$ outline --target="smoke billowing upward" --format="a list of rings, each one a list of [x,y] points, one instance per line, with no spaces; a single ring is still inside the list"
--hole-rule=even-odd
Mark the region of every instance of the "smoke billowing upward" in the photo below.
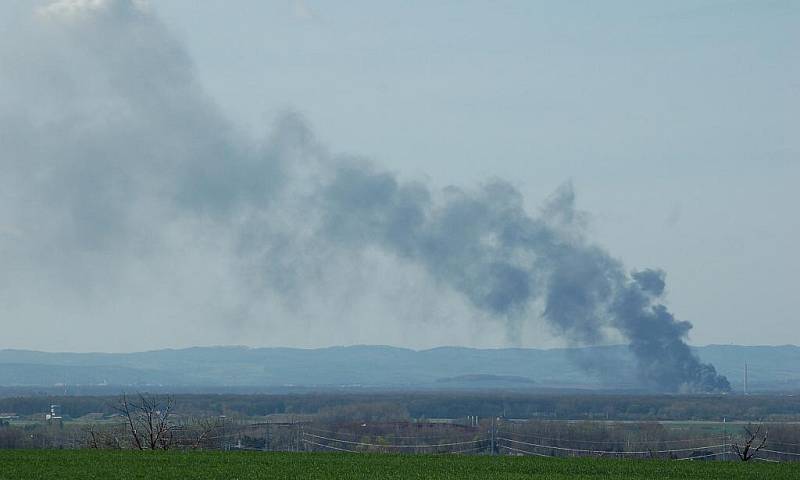
[[[352,299],[368,288],[384,288],[367,271],[376,263],[414,278],[402,303],[434,304],[431,295],[465,303],[459,311],[484,322],[501,322],[510,341],[541,318],[570,344],[597,344],[616,334],[630,343],[643,384],[662,390],[728,390],[728,382],[709,365],[701,363],[684,342],[692,324],[676,320],[662,303],[666,275],[657,269],[628,272],[620,262],[585,238],[571,185],[561,186],[536,216],[526,211],[520,192],[507,182],[493,179],[475,188],[432,189],[424,183],[405,181],[365,160],[332,156],[317,144],[307,125],[297,115],[285,115],[264,142],[254,142],[237,134],[199,87],[189,57],[141,1],[60,1],[37,10],[17,33],[19,49],[0,51],[5,66],[0,79],[3,106],[0,116],[0,161],[4,199],[0,208],[0,256],[18,275],[0,277],[0,296],[19,299],[6,315],[48,315],[27,305],[41,301],[30,292],[45,292],[67,319],[94,315],[100,329],[113,317],[152,316],[157,324],[188,318],[194,328],[241,328],[248,331],[323,318],[318,330],[340,328]],[[404,313],[396,322],[420,313]]]
[[[373,170],[363,165],[345,165],[337,168],[334,178],[323,188],[319,205],[325,219],[322,235],[352,248],[376,246],[423,265],[434,277],[461,292],[477,307],[505,319],[511,335],[532,313],[537,302],[543,302],[545,319],[564,336],[576,343],[594,343],[605,339],[604,330],[609,327],[620,332],[629,340],[643,380],[652,386],[674,391],[683,388],[706,390],[728,390],[727,379],[716,374],[713,367],[699,362],[684,341],[692,324],[676,320],[664,305],[657,303],[665,288],[663,271],[645,270],[628,275],[621,264],[601,249],[566,232],[575,217],[574,196],[570,186],[561,187],[545,210],[550,219],[532,217],[525,212],[521,196],[510,184],[500,181],[492,181],[473,191],[451,188],[434,202],[434,194],[419,184],[401,184],[390,174]]]

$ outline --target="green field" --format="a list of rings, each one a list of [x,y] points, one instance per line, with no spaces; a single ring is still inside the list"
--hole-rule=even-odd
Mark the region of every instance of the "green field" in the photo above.
[[[731,462],[693,462],[642,460],[606,460],[585,458],[563,459],[500,456],[410,455],[316,453],[205,452],[175,453],[89,451],[66,451],[18,450],[0,452],[0,479],[150,479],[390,479],[635,479],[769,479],[774,480],[800,478],[800,464],[737,463]]]

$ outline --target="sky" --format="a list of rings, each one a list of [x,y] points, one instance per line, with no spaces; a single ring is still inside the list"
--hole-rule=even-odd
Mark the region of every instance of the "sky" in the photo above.
[[[0,52],[0,105],[5,111],[4,167],[6,207],[0,207],[0,258],[10,267],[0,274],[0,348],[122,351],[195,345],[310,346],[375,343],[421,348],[442,345],[546,347],[566,344],[535,312],[526,315],[523,329],[509,331],[464,297],[458,287],[444,285],[417,263],[401,261],[378,248],[359,269],[347,260],[301,256],[301,262],[338,264],[324,282],[295,299],[285,285],[252,287],[249,270],[255,254],[225,253],[241,247],[241,230],[251,239],[253,228],[222,224],[210,214],[177,214],[161,202],[164,177],[187,178],[177,157],[202,156],[219,147],[248,161],[250,149],[282,150],[282,135],[313,135],[310,157],[348,156],[367,159],[403,182],[422,182],[434,192],[452,185],[469,188],[495,178],[507,180],[524,198],[524,207],[535,216],[562,184],[572,185],[584,235],[630,269],[658,268],[666,272],[665,302],[676,317],[693,322],[689,343],[800,344],[796,307],[800,206],[800,63],[800,5],[792,1],[433,2],[213,1],[168,0],[132,3],[156,23],[150,34],[126,29],[132,14],[123,8],[91,20],[91,28],[65,25],[66,17],[103,1],[70,0],[43,16],[49,2],[10,2],[0,7],[1,26],[12,40]],[[118,101],[121,93],[148,107],[115,129],[84,120]],[[117,174],[115,185],[131,186],[128,201],[117,189],[99,198],[61,185],[77,185],[98,174]],[[66,241],[57,208],[67,199],[92,218]],[[227,192],[213,189],[186,192],[194,208],[218,208]],[[127,151],[110,170],[80,159],[122,147]],[[140,90],[143,72],[167,76],[162,98]],[[185,95],[162,125],[148,124],[161,103]],[[132,124],[161,148],[141,158],[129,153],[140,148]],[[250,170],[244,169],[223,188],[246,191]],[[86,140],[52,119],[81,119]],[[300,212],[263,213],[291,224],[303,216],[303,205],[294,205]],[[159,230],[159,241],[136,240],[144,226]],[[51,153],[74,151],[74,159],[54,166]],[[209,166],[210,176],[224,177],[229,170]],[[24,116],[37,128],[15,130]],[[248,209],[268,201],[247,196]],[[258,261],[276,264],[267,248]],[[49,140],[39,140],[46,123]],[[603,341],[621,341],[613,332]]]

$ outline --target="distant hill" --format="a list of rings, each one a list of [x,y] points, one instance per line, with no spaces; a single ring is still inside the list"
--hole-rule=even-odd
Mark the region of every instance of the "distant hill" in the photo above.
[[[468,385],[473,384],[503,384],[510,383],[533,384],[536,382],[526,377],[507,375],[477,374],[471,374],[469,375],[461,375],[454,377],[449,377],[437,379],[437,383],[460,384]]]
[[[316,387],[470,388],[510,388],[519,389],[542,388],[630,388],[636,385],[633,359],[625,346],[549,349],[504,348],[500,349],[477,349],[457,347],[443,347],[420,351],[384,346],[353,346],[313,349],[224,347],[201,347],[118,354],[96,353],[53,353],[19,350],[0,350],[0,386],[105,385],[236,387],[278,387],[293,386]],[[735,389],[741,389],[744,361],[748,363],[751,390],[800,390],[800,346],[758,346],[712,345],[694,349],[702,360],[713,363],[721,373],[727,375]]]

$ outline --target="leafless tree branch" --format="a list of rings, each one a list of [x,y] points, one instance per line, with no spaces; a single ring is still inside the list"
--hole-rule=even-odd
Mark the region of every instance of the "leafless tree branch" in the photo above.
[[[172,397],[161,398],[157,396],[150,396],[139,393],[136,401],[129,400],[126,394],[122,395],[116,408],[125,418],[133,444],[138,450],[153,449],[167,450],[173,445],[175,425],[171,418],[173,413],[174,401]]]
[[[768,431],[764,432],[763,436],[760,436],[762,426],[759,424],[753,432],[752,427],[749,425],[743,428],[746,434],[744,445],[741,446],[732,442],[731,447],[733,451],[742,461],[748,461],[752,459],[762,447],[766,445]],[[754,442],[759,439],[760,440],[757,446],[753,447]]]

